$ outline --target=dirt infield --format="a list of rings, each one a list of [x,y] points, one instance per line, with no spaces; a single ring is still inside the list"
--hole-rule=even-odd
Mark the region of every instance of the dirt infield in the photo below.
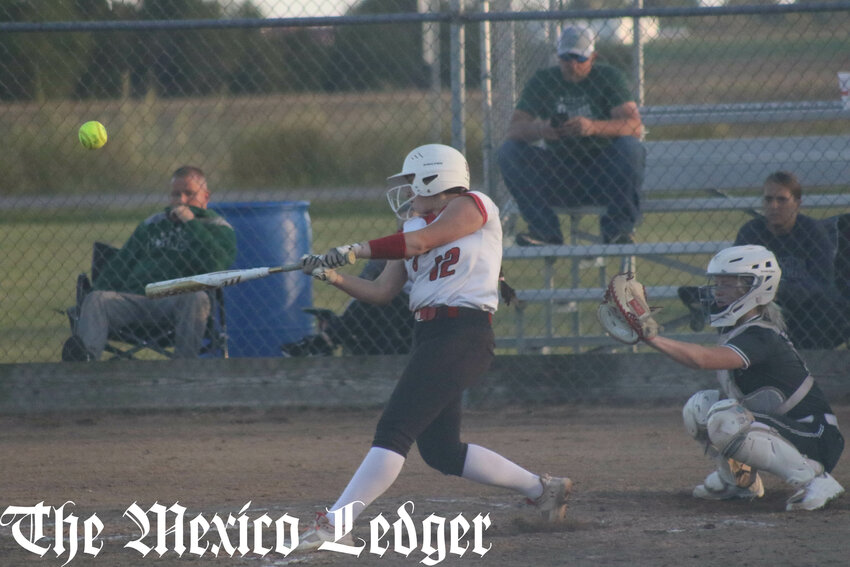
[[[362,516],[354,534],[369,539],[368,519],[380,514],[392,525],[400,505],[409,500],[415,504],[414,519],[419,525],[431,513],[450,519],[460,514],[468,521],[489,514],[491,526],[483,532],[483,545],[491,547],[483,556],[475,554],[471,542],[464,556],[449,554],[441,564],[495,565],[512,567],[587,566],[847,565],[850,497],[845,496],[820,513],[785,513],[783,509],[791,490],[771,477],[766,479],[767,496],[756,502],[715,503],[692,500],[690,490],[711,468],[698,446],[684,434],[679,407],[558,407],[466,413],[465,440],[491,447],[534,471],[570,476],[576,483],[567,521],[556,525],[542,523],[510,493],[442,475],[427,468],[414,450],[397,483]],[[154,549],[146,556],[124,545],[140,537],[138,528],[124,513],[134,503],[145,509],[157,502],[167,507],[177,502],[188,509],[187,518],[237,515],[251,501],[244,514],[252,520],[264,514],[275,520],[285,514],[307,521],[321,507],[332,503],[367,450],[378,411],[275,410],[182,412],[0,418],[0,512],[9,506],[62,505],[82,521],[95,513],[105,526],[98,540],[104,546],[96,559],[83,553],[82,541],[72,565],[180,565],[211,561],[218,565],[415,565],[427,558],[419,548],[404,556],[390,548],[382,558],[365,550],[359,558],[332,552],[305,555],[219,553],[219,557],[175,552],[172,539],[162,559]],[[10,526],[0,527],[0,565],[61,565],[69,558],[50,549],[41,560],[16,543]],[[844,486],[850,486],[850,464],[845,453],[834,474]],[[53,546],[53,524],[49,522],[40,546]],[[836,408],[841,422],[850,424],[850,405]],[[143,542],[153,548],[156,542],[152,535]]]

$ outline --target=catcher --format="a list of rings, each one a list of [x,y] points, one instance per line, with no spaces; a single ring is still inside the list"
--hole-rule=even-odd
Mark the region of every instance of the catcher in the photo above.
[[[693,492],[694,497],[711,500],[749,499],[763,497],[764,488],[759,471],[774,474],[797,490],[787,501],[786,510],[818,510],[843,493],[844,489],[830,474],[844,449],[844,440],[831,407],[787,335],[781,313],[773,301],[782,274],[773,253],[761,246],[736,246],[722,250],[708,264],[709,285],[700,289],[710,325],[719,329],[719,346],[708,347],[660,337],[643,289],[630,273],[614,276],[599,312],[599,319],[613,337],[624,342],[643,342],[690,368],[716,370],[722,390],[703,390],[693,395],[682,409],[686,429],[716,462],[716,468]]]

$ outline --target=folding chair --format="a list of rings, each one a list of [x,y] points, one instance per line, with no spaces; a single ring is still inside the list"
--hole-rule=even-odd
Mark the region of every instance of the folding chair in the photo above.
[[[110,331],[104,351],[112,355],[110,359],[135,359],[135,355],[145,350],[150,350],[165,358],[174,358],[175,332],[173,327],[165,328],[159,325],[149,325],[133,323],[123,328]],[[209,291],[211,309],[203,342],[199,355],[203,357],[217,357],[228,358],[225,305],[222,290]],[[76,336],[76,330],[85,296],[92,290],[91,281],[96,279],[100,270],[118,249],[105,243],[95,242],[93,248],[91,270],[91,280],[85,272],[78,275],[76,285],[76,305],[66,310],[72,334]]]

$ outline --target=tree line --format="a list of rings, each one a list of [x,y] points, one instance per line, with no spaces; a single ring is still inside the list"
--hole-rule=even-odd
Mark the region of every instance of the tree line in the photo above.
[[[256,28],[201,30],[63,32],[8,32],[0,34],[0,100],[89,99],[155,96],[168,97],[253,94],[306,91],[368,90],[391,88],[425,88],[432,76],[422,57],[422,28],[415,24],[337,26],[330,28]],[[47,2],[0,0],[0,22],[41,22],[132,21],[196,19],[257,19],[265,17],[260,7],[251,0],[241,2],[208,0],[51,0]],[[416,12],[416,0],[363,0],[348,11],[349,15],[409,12]],[[471,84],[477,83],[478,55],[477,25],[467,27],[467,68]],[[440,34],[441,67],[444,84],[448,84],[449,30],[445,25]]]

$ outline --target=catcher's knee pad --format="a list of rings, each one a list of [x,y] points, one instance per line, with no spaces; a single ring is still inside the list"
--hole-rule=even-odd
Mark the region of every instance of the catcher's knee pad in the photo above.
[[[699,441],[704,441],[708,440],[707,429],[707,422],[709,409],[720,400],[721,394],[719,390],[702,390],[691,396],[684,406],[682,411],[684,424],[687,431],[693,438]]]
[[[726,399],[714,403],[710,408],[707,416],[706,427],[708,438],[721,454],[727,457],[732,457],[749,430],[754,421],[753,414],[736,400]]]

